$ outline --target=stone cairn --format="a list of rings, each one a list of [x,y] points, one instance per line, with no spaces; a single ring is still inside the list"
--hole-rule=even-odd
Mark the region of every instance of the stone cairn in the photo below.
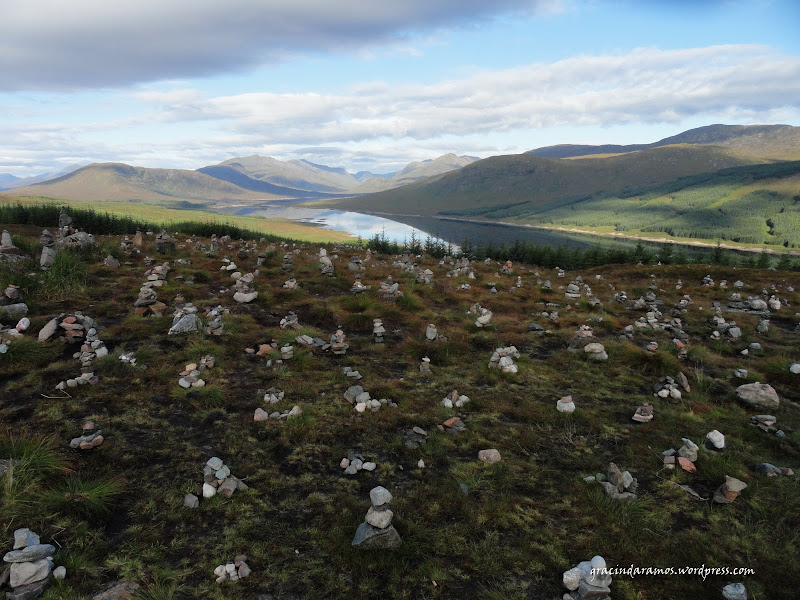
[[[395,302],[399,298],[403,296],[403,293],[399,291],[399,283],[392,281],[391,274],[385,281],[380,284],[379,296],[384,300]]]
[[[224,328],[223,314],[229,314],[229,310],[221,305],[219,305],[212,309],[206,308],[205,316],[207,320],[203,331],[208,335],[213,335],[217,336],[222,335]]]
[[[54,262],[57,251],[55,240],[49,230],[45,229],[42,233],[39,242],[42,246],[42,251],[40,259],[40,268],[43,270],[49,270],[53,263]]]
[[[28,312],[28,306],[24,302],[24,298],[22,293],[18,286],[14,285],[8,285],[0,297],[0,318],[5,318],[15,320],[19,320],[25,317]],[[24,331],[27,327],[22,329],[17,332]]]
[[[584,352],[590,360],[599,361],[604,361],[608,359],[608,354],[607,354],[603,345],[599,343],[594,342],[587,344],[583,347]]]
[[[285,281],[282,287],[285,289],[293,290],[297,288],[298,284],[296,279],[295,277],[291,277],[291,278]]]
[[[726,480],[715,492],[712,500],[717,503],[726,504],[733,502],[747,486],[747,484],[735,478],[726,475]]]
[[[159,301],[155,289],[149,285],[149,282],[143,285],[139,292],[137,300],[134,303],[134,310],[137,315],[144,316],[152,315],[158,317],[163,316],[167,309],[167,305]]]
[[[215,457],[211,457],[207,462],[203,470],[204,483],[195,487],[194,494],[187,494],[184,499],[184,506],[191,508],[197,508],[199,505],[199,496],[206,498],[211,498],[218,494],[224,497],[231,497],[236,490],[243,491],[249,487],[240,479],[232,475],[230,468],[223,463],[222,459]]]
[[[633,501],[639,499],[636,494],[638,487],[638,481],[631,475],[629,471],[621,471],[614,462],[609,464],[605,482],[600,480],[600,483],[609,497],[615,499],[622,501]]]
[[[677,377],[675,378],[668,376],[662,377],[657,383],[653,385],[653,395],[660,398],[665,399],[669,398],[679,400],[682,398],[682,393],[678,383],[687,393],[691,389],[687,379],[683,373],[679,373]]]
[[[432,372],[430,362],[430,358],[426,356],[422,358],[419,368],[420,373],[424,375],[432,375]]]
[[[502,372],[514,374],[518,372],[518,367],[512,360],[520,357],[519,351],[513,346],[508,346],[510,347],[496,349],[489,361],[488,366],[490,368],[499,368]]]
[[[652,406],[649,402],[645,402],[642,406],[637,407],[636,411],[632,417],[632,420],[639,423],[644,423],[648,422],[652,420],[654,415]]]
[[[360,272],[365,270],[365,267],[360,257],[356,256],[351,256],[350,261],[348,264],[348,270],[356,272]]]
[[[293,253],[285,253],[282,259],[281,270],[284,274],[293,271]]]
[[[229,562],[225,564],[217,566],[214,570],[214,574],[216,577],[216,583],[220,584],[226,581],[236,581],[250,575],[252,571],[246,562],[248,556],[244,555],[239,555],[234,558],[233,562]]]
[[[355,295],[360,294],[372,288],[368,286],[362,283],[360,274],[357,274],[355,277],[354,283],[350,291]]]
[[[349,344],[345,343],[345,335],[341,329],[337,329],[337,330],[331,337],[329,345],[329,348],[332,353],[338,355],[344,355],[349,348]]]
[[[559,399],[556,404],[556,407],[559,412],[566,413],[572,413],[575,411],[576,407],[571,395],[569,395]]]
[[[281,412],[282,411],[275,411],[266,416],[269,418],[276,420],[286,420],[290,418],[302,415],[302,408],[298,405],[294,405],[292,409]],[[266,411],[263,411],[263,409],[257,408],[254,415],[254,421],[261,421],[265,420]]]
[[[353,475],[362,470],[370,472],[375,470],[377,466],[375,462],[366,461],[362,455],[357,453],[351,453],[340,461],[339,467],[345,470],[342,472],[346,475]]]
[[[7,230],[3,230],[0,236],[0,254],[4,257],[19,256],[19,247],[14,246],[11,235]]]
[[[38,341],[44,342],[59,338],[63,339],[68,343],[77,343],[82,342],[80,350],[73,354],[73,358],[81,360],[81,376],[63,381],[56,385],[56,389],[63,390],[68,387],[73,388],[80,385],[97,383],[98,379],[93,372],[93,361],[97,358],[107,355],[108,350],[98,336],[96,325],[93,319],[78,312],[70,315],[62,314],[48,322],[39,332]]]
[[[348,366],[342,367],[342,373],[349,379],[355,380],[359,380],[364,377],[356,370]]]
[[[344,396],[347,401],[354,404],[354,408],[357,412],[362,413],[369,409],[375,412],[385,406],[397,407],[396,403],[388,399],[383,398],[379,400],[371,398],[369,392],[365,391],[361,385],[354,385],[347,389]]]
[[[492,318],[492,312],[476,303],[469,311],[472,314],[477,314],[478,316],[475,322],[475,327],[482,328],[489,325]]]
[[[161,233],[157,235],[155,241],[156,247],[156,251],[161,254],[175,251],[176,244],[177,240],[166,233],[166,231],[162,229]]]
[[[459,395],[457,390],[452,390],[443,400],[442,398],[441,404],[446,408],[461,408],[470,401],[469,397],[465,395]]]
[[[210,354],[202,357],[199,363],[191,363],[186,365],[184,369],[180,374],[181,376],[178,383],[184,389],[194,388],[196,389],[204,387],[206,383],[201,377],[203,372],[214,367],[215,359]]]
[[[105,441],[101,430],[97,427],[95,423],[91,421],[87,421],[82,428],[81,436],[71,440],[70,447],[74,449],[87,450],[94,448],[100,445]]]
[[[6,598],[12,600],[25,600],[38,597],[43,593],[51,576],[62,579],[66,573],[64,566],[54,570],[54,562],[52,556],[56,553],[56,548],[49,544],[41,544],[39,536],[28,529],[17,529],[14,533],[14,543],[13,550],[4,554],[3,561],[10,564],[10,584],[12,591],[6,594]]]
[[[563,600],[610,600],[610,587],[612,580],[611,575],[602,572],[606,567],[606,561],[598,554],[589,561],[582,561],[575,567],[563,573],[563,585],[569,592],[563,595]]]
[[[290,311],[287,316],[283,317],[280,322],[279,325],[281,329],[285,329],[290,328],[296,330],[302,329],[301,328],[298,317],[293,311]]]
[[[384,327],[381,319],[373,319],[373,331],[374,339],[375,343],[384,343],[384,336],[386,331]]]
[[[294,355],[294,350],[293,346],[287,343],[280,348],[281,360],[285,360],[284,361],[292,359]]]
[[[391,493],[382,486],[377,486],[370,491],[371,506],[366,515],[365,520],[357,529],[352,545],[367,549],[392,548],[398,547],[401,543],[400,535],[391,524],[393,513],[387,506],[392,499]]]
[[[178,308],[173,314],[173,321],[167,335],[194,332],[204,332],[204,323],[197,314],[198,309],[190,303]]]
[[[699,448],[693,441],[687,438],[682,438],[682,446],[676,451],[672,448],[662,452],[664,466],[669,469],[674,469],[676,464],[686,471],[692,473],[696,471],[695,462],[697,461]]]
[[[419,283],[427,285],[432,285],[434,278],[434,273],[429,269],[423,269],[425,270],[418,269],[416,272],[416,277],[415,279],[416,283]]]
[[[335,276],[333,264],[331,260],[327,255],[327,249],[321,248],[319,252],[319,262],[322,275]]]

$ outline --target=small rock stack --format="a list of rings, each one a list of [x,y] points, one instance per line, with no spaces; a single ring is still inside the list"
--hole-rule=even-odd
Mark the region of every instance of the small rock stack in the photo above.
[[[370,472],[375,470],[377,466],[375,462],[366,461],[362,455],[357,453],[351,453],[340,461],[340,467],[344,470],[344,474],[349,475],[353,475],[362,470]]]
[[[157,317],[163,316],[167,309],[166,305],[158,300],[156,291],[147,282],[142,287],[139,292],[137,300],[134,303],[134,310],[136,314],[142,316],[153,315]]]
[[[204,332],[204,323],[197,314],[198,309],[190,303],[178,309],[173,314],[173,321],[167,335],[194,332]]]
[[[50,576],[54,569],[54,563],[52,557],[56,550],[54,546],[40,543],[39,536],[25,528],[14,531],[14,543],[13,550],[4,554],[3,561],[10,564],[10,586],[14,589],[6,594],[6,598],[12,600],[24,600],[40,596],[43,592],[49,581]],[[63,578],[66,569],[59,566],[58,573],[52,573]]]
[[[283,273],[287,273],[293,271],[293,253],[285,253],[282,259],[281,269]]]
[[[319,257],[319,262],[322,275],[335,276],[333,264],[331,260],[327,255],[327,251],[321,247]]]
[[[475,322],[475,326],[479,328],[483,327],[488,326],[492,318],[492,312],[485,308],[480,307],[480,314]]]
[[[291,278],[285,281],[282,287],[285,289],[293,290],[297,288],[297,282],[295,277],[291,277]]]
[[[611,498],[623,501],[635,501],[638,497],[636,494],[638,487],[638,481],[627,471],[621,471],[614,462],[609,463],[606,479],[608,480],[600,482],[606,493]]]
[[[459,395],[457,390],[452,390],[440,403],[446,408],[454,408],[452,407],[460,408],[470,401],[469,397],[465,395]]]
[[[564,586],[569,592],[563,596],[564,600],[610,600],[610,585],[613,579],[610,575],[602,572],[606,567],[606,562],[601,556],[597,555],[590,561],[584,561],[568,571],[564,572],[562,581]]]
[[[252,571],[245,561],[247,560],[247,555],[239,555],[234,558],[234,561],[218,566],[213,570],[216,577],[216,582],[220,584],[226,581],[236,581],[250,575]]]
[[[344,355],[349,348],[349,344],[345,343],[345,335],[341,329],[338,329],[331,337],[329,347],[332,353],[338,355]]]
[[[28,311],[28,307],[24,302],[23,295],[18,286],[12,285],[8,285],[0,297],[0,318],[9,319],[16,321],[24,318]]]
[[[369,392],[364,391],[363,386],[355,385],[347,389],[344,396],[347,401],[354,404],[354,408],[357,412],[362,413],[369,409],[374,412],[380,409],[384,404],[393,407],[397,407],[397,404],[388,399],[372,399]]]
[[[105,441],[101,430],[97,427],[95,423],[91,421],[87,421],[83,426],[81,436],[77,438],[72,439],[69,446],[74,449],[87,450],[94,448],[100,445]]]
[[[229,467],[225,465],[221,459],[217,457],[213,457],[207,461],[203,471],[204,479],[204,483],[195,490],[197,495],[201,494],[205,498],[210,498],[218,494],[224,497],[229,497],[237,490],[243,491],[249,488],[243,481],[232,475]],[[187,506],[191,500],[188,494],[184,501]]]
[[[55,259],[57,252],[55,240],[49,230],[45,229],[42,233],[39,241],[42,246],[42,251],[40,259],[40,268],[43,270],[49,270]]]
[[[519,351],[513,346],[508,346],[510,347],[496,349],[489,361],[488,366],[490,368],[499,368],[502,372],[514,374],[518,372],[518,368],[516,364],[514,364],[513,359],[521,357]]]
[[[437,329],[434,324],[429,324],[426,328],[425,332],[425,336],[428,341],[435,341],[439,337]]]
[[[430,358],[426,356],[427,357],[423,357],[419,369],[420,373],[424,375],[432,375],[432,372],[430,364]]]
[[[681,400],[682,394],[674,378],[666,376],[660,379],[653,387],[654,396],[665,399],[669,398]],[[688,382],[684,376],[679,375],[678,377],[685,390],[688,391]],[[686,381],[685,385],[682,384]]]
[[[402,543],[399,534],[391,523],[393,512],[387,507],[392,498],[391,493],[382,486],[378,486],[370,491],[371,506],[364,520],[357,530],[351,545],[369,549],[393,548],[397,547]]]
[[[186,365],[184,371],[180,372],[181,377],[178,382],[179,386],[185,389],[192,388],[200,388],[204,387],[206,383],[201,377],[202,372],[213,367],[216,361],[210,354],[202,357],[199,363],[191,363]]]
[[[645,423],[651,421],[653,418],[653,408],[651,404],[647,402],[640,406],[636,409],[635,413],[632,418],[633,421],[640,423]]]
[[[354,295],[358,295],[370,289],[370,287],[362,283],[360,274],[357,274],[353,285],[350,290]]]
[[[203,331],[208,335],[221,336],[224,330],[223,314],[229,314],[229,310],[221,305],[216,306],[218,307],[212,309],[206,308],[205,319],[206,317],[206,324]]]
[[[571,395],[560,398],[557,402],[556,407],[559,412],[566,413],[572,413],[575,411],[576,407],[571,396]]]
[[[593,342],[588,344],[583,348],[584,352],[590,360],[599,361],[604,361],[608,359],[608,355],[605,350],[604,346],[602,344]]]
[[[434,273],[429,269],[420,270],[416,271],[416,283],[421,283],[427,285],[432,285],[434,277]]]
[[[374,339],[375,343],[383,343],[384,341],[385,328],[384,327],[381,319],[373,319],[373,331]]]
[[[399,291],[399,283],[391,281],[393,277],[389,276],[386,281],[382,282],[380,285],[379,295],[383,300],[394,301],[403,296],[403,293]]]
[[[365,270],[362,260],[357,256],[351,256],[350,261],[348,264],[348,270],[356,272],[360,272]]]
[[[292,311],[290,311],[287,316],[281,319],[281,320],[279,325],[281,329],[293,328],[291,329],[297,330],[301,329],[299,322],[298,316]]]
[[[724,504],[733,502],[747,486],[747,484],[735,478],[726,475],[726,480],[715,492],[713,498],[713,502]]]

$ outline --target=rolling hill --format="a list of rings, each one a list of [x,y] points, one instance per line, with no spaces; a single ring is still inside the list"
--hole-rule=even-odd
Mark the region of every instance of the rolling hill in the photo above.
[[[273,199],[286,196],[243,189],[228,182],[191,170],[165,169],[153,169],[131,166],[120,163],[100,163],[83,167],[67,175],[46,182],[6,191],[10,195],[44,196],[75,200],[102,201],[135,201],[172,204],[182,202],[197,204],[211,204],[241,202],[250,202]]]
[[[727,148],[759,158],[783,160],[800,160],[800,128],[787,125],[753,125],[749,126],[716,124],[693,129],[649,144],[615,145],[576,145],[566,144],[539,148],[526,152],[531,155],[553,158],[565,158],[590,155],[627,153],[676,144],[715,145]]]
[[[403,187],[355,198],[325,202],[325,206],[374,212],[429,215],[444,214],[478,215],[511,205],[539,206],[553,201],[662,183],[684,176],[713,172],[726,168],[767,162],[716,146],[676,145],[655,148],[608,157],[588,157],[579,161],[555,159],[526,154],[493,157],[474,162],[458,170],[435,176]]]

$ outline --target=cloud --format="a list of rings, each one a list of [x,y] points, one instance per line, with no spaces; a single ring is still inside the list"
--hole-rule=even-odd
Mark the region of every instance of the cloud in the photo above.
[[[421,33],[513,13],[551,13],[560,11],[569,0],[415,0],[376,2],[369,0],[272,0],[263,3],[250,0],[140,0],[124,3],[101,0],[30,0],[4,3],[0,31],[0,90],[66,90],[111,87],[175,78],[191,78],[245,70],[309,52],[349,52],[367,50],[378,44],[396,44],[401,52],[414,51],[407,43]]]
[[[260,137],[281,144],[314,145],[382,139],[430,140],[447,135],[461,136],[574,125],[614,125],[643,122],[678,122],[691,116],[731,112],[758,115],[777,110],[800,113],[800,58],[776,54],[766,47],[751,45],[726,45],[682,50],[638,49],[626,54],[575,57],[547,64],[537,63],[503,70],[478,72],[470,76],[426,85],[391,85],[379,82],[358,86],[346,94],[294,93],[253,93],[203,98],[191,90],[152,96],[157,105],[153,117],[166,123],[193,120],[217,120],[224,131]]]

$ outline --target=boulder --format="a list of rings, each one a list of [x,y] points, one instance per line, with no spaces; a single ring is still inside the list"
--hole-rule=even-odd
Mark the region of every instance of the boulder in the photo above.
[[[776,391],[769,384],[754,383],[741,385],[736,390],[737,398],[748,406],[754,408],[771,410],[779,407],[780,401]]]

